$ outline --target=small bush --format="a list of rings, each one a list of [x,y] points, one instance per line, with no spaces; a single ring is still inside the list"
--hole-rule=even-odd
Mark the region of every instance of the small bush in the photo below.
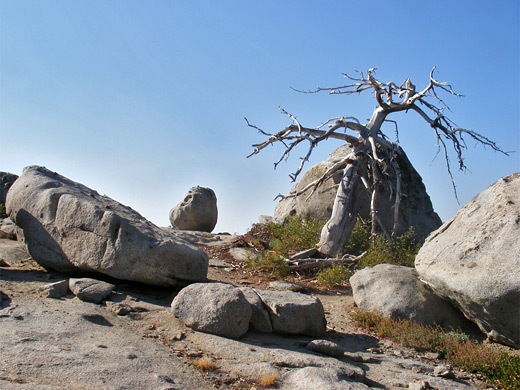
[[[370,246],[371,230],[370,224],[365,222],[360,218],[358,218],[345,246],[343,252],[347,254],[357,256],[368,250]]]
[[[317,274],[318,283],[327,287],[333,287],[347,282],[351,274],[350,270],[345,266],[341,264],[334,264],[330,267],[324,269]]]
[[[0,204],[0,218],[6,218],[8,217],[6,213],[5,205],[1,203]]]
[[[319,242],[322,228],[325,222],[309,219],[303,219],[297,216],[290,216],[283,225],[274,224],[269,224],[272,234],[268,248],[282,255],[287,256],[298,252],[302,250],[312,248]]]
[[[490,346],[474,342],[462,333],[452,331],[448,332],[438,327],[421,326],[411,321],[389,319],[375,314],[359,310],[354,313],[353,318],[361,327],[375,331],[379,336],[392,339],[407,347],[413,348],[419,351],[432,351],[438,353],[451,363],[466,371],[481,374],[489,384],[498,389],[512,390],[520,388],[520,356],[510,355],[504,352],[500,352]]]
[[[384,263],[412,267],[414,266],[414,261],[418,251],[422,245],[422,242],[416,239],[413,228],[410,228],[410,230],[402,235],[394,238],[392,244],[381,234],[377,234],[374,244],[369,246],[367,254],[360,260],[359,268],[364,268],[369,266],[373,266]]]
[[[213,371],[217,369],[217,365],[210,359],[206,357],[202,357],[204,358],[197,359],[193,364],[195,367],[202,371]]]
[[[258,257],[249,260],[248,264],[250,268],[256,269],[275,277],[284,278],[290,274],[290,268],[284,259],[301,250],[312,248],[318,243],[320,236],[323,223],[312,220],[304,220],[297,216],[292,216],[287,218],[286,223],[281,225],[275,223],[265,224],[256,224],[242,237],[250,245],[258,251],[263,253]]]
[[[283,278],[290,274],[290,269],[284,257],[273,251],[266,251],[258,257],[253,258],[249,259],[248,266],[255,269],[259,270],[269,275]]]
[[[263,386],[268,387],[274,386],[279,378],[279,374],[277,373],[271,373],[263,375],[259,378],[258,379],[258,383]]]
[[[312,248],[319,242],[324,221],[306,220],[296,216],[291,216],[286,219],[286,224],[280,225],[275,223],[265,224],[255,224],[242,238],[258,252],[263,253],[260,257],[249,262],[250,267],[262,270],[272,276],[285,277],[291,272],[284,259],[302,250]],[[356,256],[367,252],[360,261],[359,268],[385,263],[409,266],[413,266],[415,257],[422,243],[416,239],[412,228],[406,233],[394,239],[391,244],[382,234],[378,233],[373,244],[371,238],[371,225],[358,218],[343,252]],[[348,270],[341,268],[321,271],[318,282],[326,286],[331,286],[343,283],[349,277]]]

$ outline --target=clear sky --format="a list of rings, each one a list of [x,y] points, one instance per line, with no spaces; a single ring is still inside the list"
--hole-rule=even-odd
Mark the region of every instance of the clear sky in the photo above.
[[[454,172],[461,205],[456,202],[442,156],[433,161],[436,151],[435,139],[429,126],[414,113],[397,114],[401,144],[423,178],[435,209],[443,220],[449,219],[463,204],[499,178],[520,170],[519,77],[519,0],[353,1],[265,1],[53,0],[0,0],[0,170],[20,174],[26,165],[42,165],[124,203],[160,226],[168,226],[168,211],[179,202],[190,187],[197,185],[212,187],[218,196],[219,220],[216,231],[243,232],[262,214],[273,215],[276,194],[288,192],[292,185],[287,174],[296,171],[302,151],[294,153],[286,164],[273,171],[273,164],[283,150],[274,147],[246,160],[252,145],[264,139],[245,124],[244,117],[266,130],[278,131],[291,122],[276,109],[280,105],[298,118],[302,124],[312,128],[332,116],[355,116],[362,121],[371,115],[375,103],[372,96],[304,95],[291,90],[344,84],[342,74],[376,67],[379,80],[400,83],[408,76],[419,89],[426,85],[431,67],[438,66],[437,80],[450,82],[465,98],[446,97],[452,119],[461,127],[473,129],[496,141],[505,150],[514,152],[508,157],[469,142],[465,161],[472,173]],[[320,144],[310,160],[311,165],[326,158],[339,141]],[[391,123],[386,129],[393,134]]]

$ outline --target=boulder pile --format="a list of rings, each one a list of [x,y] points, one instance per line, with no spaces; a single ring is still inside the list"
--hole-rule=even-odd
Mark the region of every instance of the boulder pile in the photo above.
[[[182,320],[189,327],[204,332],[237,339],[244,335],[250,327],[255,330],[265,332],[275,332],[285,334],[299,334],[314,337],[323,336],[326,331],[326,322],[323,306],[317,298],[290,291],[272,291],[243,287],[239,288],[225,283],[197,283],[189,286],[180,291],[173,301],[171,307],[174,315]]]
[[[415,266],[420,278],[440,296],[454,303],[466,316],[477,324],[490,338],[515,347],[520,348],[520,173],[516,173],[499,180],[475,197],[457,212],[455,216],[430,235],[416,257]]]
[[[4,204],[4,206],[6,202],[6,198],[8,191],[14,182],[17,180],[18,176],[14,174],[6,172],[0,172],[0,204]]]
[[[376,312],[384,316],[412,320],[424,324],[468,328],[466,319],[472,320],[490,339],[520,349],[520,172],[501,179],[479,194],[458,211],[456,215],[428,237],[415,259],[415,269],[385,264],[360,270],[350,279],[356,304],[365,310]]]

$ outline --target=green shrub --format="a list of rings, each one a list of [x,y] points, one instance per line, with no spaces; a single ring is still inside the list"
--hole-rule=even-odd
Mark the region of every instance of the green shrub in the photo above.
[[[319,284],[328,287],[333,287],[347,282],[351,274],[350,270],[345,266],[341,264],[334,264],[330,267],[324,269],[317,274],[317,280]]]
[[[419,351],[428,351],[437,352],[449,362],[466,371],[482,375],[489,384],[498,389],[512,390],[520,388],[520,356],[511,355],[497,350],[488,345],[478,343],[471,340],[461,332],[446,331],[439,327],[422,326],[412,321],[400,320],[395,320],[361,310],[356,310],[353,316],[354,320],[363,328],[375,331],[379,337],[389,338],[407,347],[413,348]]]
[[[352,231],[344,248],[344,253],[353,255],[357,256],[368,250],[370,246],[371,229],[370,224],[365,222],[360,218],[358,218],[354,227]]]
[[[322,225],[325,223],[312,220],[305,220],[297,216],[289,216],[283,225],[274,223],[264,224],[255,224],[242,238],[252,247],[258,252],[263,252],[258,258],[250,259],[248,264],[250,268],[258,269],[272,276],[283,277],[289,275],[290,269],[285,259],[293,254],[305,249],[313,248],[318,242],[320,237]]]
[[[303,219],[295,215],[288,217],[283,225],[274,224],[274,223],[268,225],[272,232],[272,236],[268,248],[284,256],[289,256],[302,250],[312,248],[319,242],[322,228],[325,222],[309,219]]]
[[[0,203],[0,218],[6,218],[8,217],[6,213],[6,210],[4,204]]]
[[[283,225],[274,223],[266,224],[255,224],[242,238],[259,253],[263,253],[260,258],[251,262],[250,266],[257,269],[263,270],[272,275],[286,275],[290,272],[285,261],[279,261],[302,250],[312,248],[319,242],[324,222],[310,219],[306,220],[296,216],[289,216]],[[409,266],[413,266],[414,260],[421,244],[415,237],[413,230],[395,238],[392,243],[385,239],[381,233],[377,233],[374,245],[371,239],[371,228],[369,223],[366,223],[359,217],[344,248],[344,252],[356,256],[366,252],[359,264],[360,268],[386,263]],[[334,268],[330,270],[323,270],[320,283],[326,285],[343,284],[346,270]]]
[[[383,235],[379,233],[376,235],[374,244],[369,246],[367,254],[359,261],[359,268],[364,268],[368,266],[373,266],[384,263],[412,267],[414,266],[414,261],[418,251],[422,245],[422,242],[416,239],[413,228],[410,228],[410,230],[402,235],[394,238],[391,244]]]
[[[290,274],[290,269],[284,257],[273,251],[268,250],[258,257],[250,258],[247,265],[251,268],[259,270],[269,275],[283,278]]]

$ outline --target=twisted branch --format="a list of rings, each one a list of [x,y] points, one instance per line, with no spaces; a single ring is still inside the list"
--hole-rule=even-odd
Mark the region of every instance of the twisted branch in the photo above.
[[[314,90],[293,90],[308,94],[323,92],[351,95],[373,90],[377,105],[368,124],[361,124],[357,118],[347,116],[331,118],[313,128],[303,127],[297,118],[280,107],[281,113],[288,116],[294,123],[274,134],[267,132],[252,124],[245,118],[247,125],[268,138],[263,142],[253,145],[254,149],[247,157],[255,155],[268,146],[279,142],[285,146],[280,158],[275,164],[275,169],[280,162],[287,159],[294,148],[304,142],[308,142],[308,148],[297,169],[290,177],[294,183],[317,144],[329,138],[342,140],[355,147],[355,154],[335,163],[320,177],[299,190],[285,196],[279,195],[282,199],[297,197],[311,190],[309,197],[327,180],[342,168],[345,172],[350,164],[361,164],[355,167],[359,172],[366,172],[370,177],[360,174],[361,181],[371,197],[372,225],[379,224],[386,236],[389,236],[377,215],[377,185],[380,183],[389,186],[391,194],[395,194],[393,232],[397,227],[401,195],[401,181],[400,170],[395,157],[395,144],[387,139],[386,135],[381,131],[381,125],[386,121],[396,123],[386,118],[389,114],[401,111],[414,111],[428,123],[433,130],[437,141],[437,156],[442,150],[456,199],[457,192],[451,168],[448,146],[450,143],[455,153],[459,170],[466,170],[462,153],[467,147],[464,137],[468,137],[477,143],[491,147],[494,151],[509,155],[490,139],[472,130],[461,128],[445,115],[445,111],[450,109],[437,93],[442,91],[456,97],[464,96],[455,92],[450,84],[436,80],[433,75],[437,69],[433,67],[429,75],[429,81],[425,88],[419,91],[408,77],[399,85],[392,82],[383,83],[375,77],[375,68],[369,69],[366,76],[361,71],[356,78],[344,74],[350,83],[336,87],[318,87]],[[387,180],[389,171],[394,172],[396,179],[394,184]],[[397,143],[399,135],[397,125],[395,123]],[[348,130],[355,132],[356,136],[346,134]]]

